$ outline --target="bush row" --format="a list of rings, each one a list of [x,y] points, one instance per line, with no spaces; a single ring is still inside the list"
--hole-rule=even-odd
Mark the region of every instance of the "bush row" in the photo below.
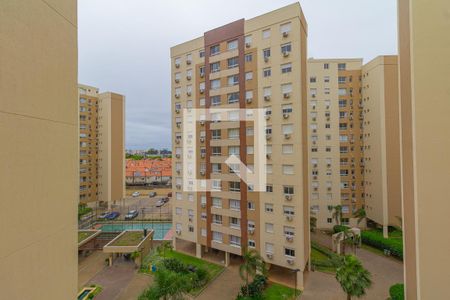
[[[391,285],[389,292],[391,298],[389,299],[394,300],[403,300],[405,299],[404,292],[404,284],[396,284],[392,286]]]
[[[396,257],[403,260],[403,248],[402,239],[398,238],[384,238],[380,232],[374,231],[362,231],[361,234],[362,242],[368,245],[381,250],[388,250],[392,256]]]

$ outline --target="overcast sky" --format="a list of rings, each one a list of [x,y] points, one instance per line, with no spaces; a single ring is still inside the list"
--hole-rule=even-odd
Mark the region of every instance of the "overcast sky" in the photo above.
[[[171,146],[170,97],[170,47],[188,40],[201,36],[206,31],[241,18],[248,19],[295,2],[291,0],[228,0],[222,1],[200,0],[78,0],[79,77],[79,82],[98,87],[103,91],[112,91],[126,95],[126,149],[147,149],[151,147],[162,148]],[[308,38],[308,57],[322,58],[337,57],[361,57],[366,62],[380,54],[397,54],[396,0],[300,0],[309,27]]]

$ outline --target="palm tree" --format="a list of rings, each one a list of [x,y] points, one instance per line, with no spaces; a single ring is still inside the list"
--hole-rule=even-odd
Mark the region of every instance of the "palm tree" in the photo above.
[[[254,277],[256,273],[259,272],[265,275],[267,272],[264,260],[262,258],[256,250],[253,250],[244,252],[243,258],[244,262],[240,265],[239,270],[240,277],[245,280],[246,290],[246,294],[248,294],[249,275],[250,276]]]
[[[346,245],[347,244],[353,244],[353,237],[355,236],[353,232],[347,228],[345,228],[345,229],[336,234],[337,240],[340,240],[342,237],[343,249],[343,255],[345,255]]]
[[[355,296],[359,298],[366,294],[366,289],[370,288],[371,284],[372,284],[370,272],[365,269],[362,265],[360,261],[353,255],[346,255],[343,259],[340,265],[336,271],[336,279],[340,284],[342,288],[347,295],[347,300],[351,300],[352,296]]]
[[[358,226],[367,216],[366,217],[366,212],[364,208],[362,208],[358,209],[354,214],[354,217],[358,218],[357,222]]]
[[[342,206],[340,205],[335,205],[337,206],[333,206],[332,208],[334,211],[332,215],[332,217],[336,220],[336,224],[339,225],[341,224],[342,214]]]

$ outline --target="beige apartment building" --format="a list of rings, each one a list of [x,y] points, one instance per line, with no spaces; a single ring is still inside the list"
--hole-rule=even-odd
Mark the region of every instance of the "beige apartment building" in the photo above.
[[[180,241],[194,243],[199,257],[211,249],[222,251],[228,264],[230,254],[241,256],[246,249],[256,249],[272,267],[288,270],[300,269],[297,278],[299,288],[303,286],[303,272],[307,266],[309,255],[308,155],[304,147],[307,143],[306,71],[307,25],[299,4],[297,3],[248,20],[242,19],[207,32],[201,37],[171,48],[172,70],[173,158],[173,223],[175,231],[174,245]],[[262,170],[267,179],[263,192],[253,190],[258,183],[241,180],[237,173],[244,170],[226,164],[229,155],[236,155],[252,171]],[[266,123],[261,130],[250,121],[238,121],[239,109],[261,109],[263,119]],[[193,132],[182,132],[189,118],[184,119],[182,114],[190,109],[210,109],[201,114]],[[208,179],[213,190],[202,192],[190,191],[192,181]],[[258,165],[257,141],[263,141],[263,166]],[[228,109],[228,122],[219,114],[215,109]]]
[[[362,71],[363,136],[364,144],[364,178],[365,210],[368,219],[383,226],[384,237],[388,235],[388,226],[394,226],[401,227],[401,199],[400,176],[400,139],[398,69],[397,56],[379,56],[363,66]]]
[[[363,141],[362,132],[362,111],[361,78],[362,59],[308,59],[308,83],[309,87],[308,100],[308,117],[309,129],[308,149],[310,153],[309,170],[309,182],[311,215],[317,219],[317,228],[331,228],[337,224],[333,216],[335,205],[342,205],[342,224],[357,225],[357,220],[353,216],[360,208],[364,207],[364,189],[363,174],[364,166],[362,146]]]
[[[80,125],[79,129],[80,169],[80,191],[79,202],[88,204],[90,206],[110,206],[121,201],[125,194],[125,97],[115,93],[108,92],[100,93],[98,88],[80,84],[78,87],[79,101],[79,111]]]
[[[404,256],[406,300],[424,299],[447,299],[450,279],[450,240],[446,229],[450,227],[450,220],[448,213],[450,206],[448,187],[450,175],[450,157],[448,153],[450,148],[450,117],[449,85],[450,71],[450,58],[448,54],[450,50],[449,19],[450,3],[446,0],[424,1],[398,0],[399,28],[399,55],[401,140],[403,227],[405,251]]]
[[[0,136],[2,143],[0,150],[0,187],[2,208],[0,212],[0,281],[1,299],[19,300],[28,299],[75,299],[77,292],[77,232],[78,164],[77,48],[77,10],[76,1],[16,1],[0,1]]]

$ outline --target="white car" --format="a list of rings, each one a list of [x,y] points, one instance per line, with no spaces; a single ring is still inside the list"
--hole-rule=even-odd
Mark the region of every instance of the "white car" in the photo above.
[[[140,196],[140,192],[133,192],[132,195],[132,197],[139,197]]]

